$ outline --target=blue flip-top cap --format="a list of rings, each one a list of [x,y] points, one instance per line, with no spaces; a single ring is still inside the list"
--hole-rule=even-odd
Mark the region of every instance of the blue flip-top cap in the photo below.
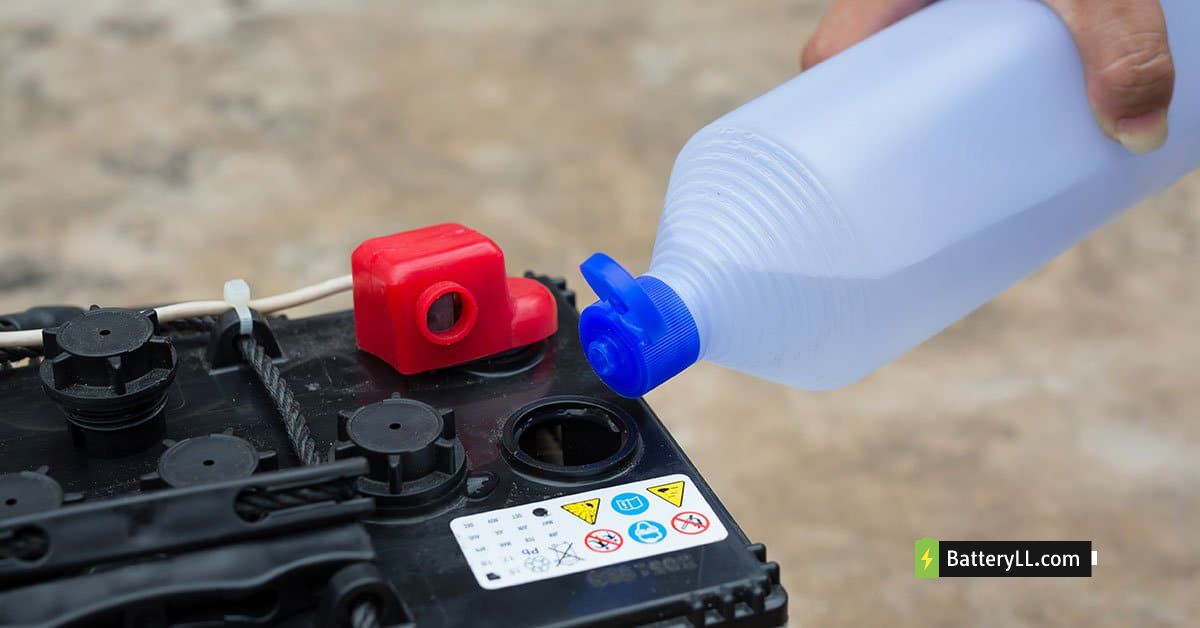
[[[635,278],[610,257],[597,252],[580,265],[582,274],[601,300],[584,309],[580,318],[580,338],[588,360],[601,379],[618,394],[631,398],[640,397],[697,361],[700,348],[699,334],[694,318],[684,303],[672,288],[657,278],[645,275]]]

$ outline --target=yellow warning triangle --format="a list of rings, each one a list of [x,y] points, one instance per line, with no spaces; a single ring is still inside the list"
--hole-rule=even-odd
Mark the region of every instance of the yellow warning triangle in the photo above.
[[[592,499],[566,504],[562,506],[563,509],[589,524],[594,524],[597,518],[600,502],[600,498],[594,498]]]
[[[685,485],[685,481],[681,480],[647,488],[647,490],[653,494],[658,496],[677,507],[681,506]]]

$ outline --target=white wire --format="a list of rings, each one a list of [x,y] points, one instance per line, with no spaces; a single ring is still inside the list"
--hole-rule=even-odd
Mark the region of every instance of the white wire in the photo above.
[[[265,314],[280,311],[319,300],[350,289],[353,284],[352,275],[347,274],[295,290],[271,296],[253,299],[249,303],[249,307]],[[218,315],[229,309],[231,305],[221,300],[202,300],[177,303],[155,308],[160,323],[199,316]],[[42,343],[42,329],[0,332],[0,348],[25,347],[39,347]]]
[[[42,329],[20,331],[0,332],[0,348],[27,347],[40,347],[42,343]]]

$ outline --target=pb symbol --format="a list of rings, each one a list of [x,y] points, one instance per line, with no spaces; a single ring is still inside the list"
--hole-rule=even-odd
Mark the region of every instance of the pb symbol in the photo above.
[[[939,561],[939,541],[931,538],[924,538],[916,541],[914,548],[914,572],[917,579],[938,578],[940,566]]]

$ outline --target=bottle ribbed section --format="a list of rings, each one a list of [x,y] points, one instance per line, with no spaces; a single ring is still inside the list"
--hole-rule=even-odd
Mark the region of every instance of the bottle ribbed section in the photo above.
[[[660,278],[678,293],[695,317],[700,336],[702,358],[777,381],[818,389],[842,384],[852,363],[832,351],[844,352],[853,346],[854,329],[863,323],[864,296],[856,282],[839,281],[834,269],[845,269],[847,256],[859,255],[852,227],[808,168],[793,153],[757,134],[740,129],[710,127],[697,134],[681,153],[675,165],[648,274]]]

